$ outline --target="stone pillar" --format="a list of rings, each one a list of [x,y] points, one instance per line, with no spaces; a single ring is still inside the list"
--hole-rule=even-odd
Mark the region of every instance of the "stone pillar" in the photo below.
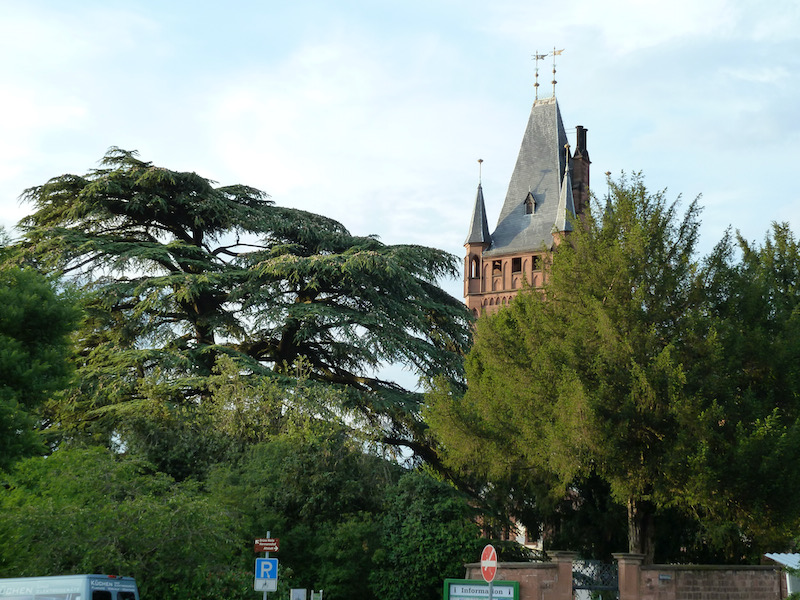
[[[640,600],[640,568],[644,558],[644,554],[618,553],[613,555],[618,564],[619,600]]]
[[[560,551],[548,551],[547,554],[557,566],[557,575],[552,597],[555,600],[573,600],[572,577],[572,572],[573,562],[578,556],[578,552]]]

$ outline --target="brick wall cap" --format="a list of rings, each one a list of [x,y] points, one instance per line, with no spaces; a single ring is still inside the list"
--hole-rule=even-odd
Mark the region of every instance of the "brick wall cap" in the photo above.
[[[612,556],[617,562],[618,564],[629,565],[642,565],[645,555],[636,553],[613,553]]]
[[[781,571],[780,567],[776,565],[705,565],[685,564],[665,565],[654,564],[650,565],[643,565],[640,570],[655,571]]]
[[[579,556],[579,552],[570,551],[548,550],[547,555],[552,558],[556,562],[565,562],[577,560]]]
[[[551,569],[557,565],[552,562],[498,562],[497,567],[498,571],[505,569]],[[467,563],[465,568],[480,568],[481,563]]]

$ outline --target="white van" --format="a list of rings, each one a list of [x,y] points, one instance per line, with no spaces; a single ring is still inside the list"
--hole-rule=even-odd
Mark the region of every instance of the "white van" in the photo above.
[[[135,580],[131,577],[93,574],[95,575],[75,575],[0,579],[0,600],[139,600],[139,595]]]

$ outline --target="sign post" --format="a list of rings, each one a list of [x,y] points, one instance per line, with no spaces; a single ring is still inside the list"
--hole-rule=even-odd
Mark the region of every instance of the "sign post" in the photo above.
[[[269,532],[267,532],[267,538],[255,540],[254,548],[256,552],[265,552],[265,558],[256,558],[255,567],[255,572],[254,591],[263,591],[263,600],[267,600],[267,592],[273,592],[277,591],[278,570],[278,559],[274,558],[269,558],[269,551],[277,552],[279,545],[279,540],[276,538],[271,538]]]
[[[493,600],[493,583],[497,570],[497,554],[495,549],[491,544],[484,546],[481,556],[481,573],[484,579],[489,585],[489,596],[488,600]]]

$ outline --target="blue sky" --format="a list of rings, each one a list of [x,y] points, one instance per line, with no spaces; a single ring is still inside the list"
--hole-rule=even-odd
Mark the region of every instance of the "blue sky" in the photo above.
[[[565,49],[557,59],[556,92],[567,131],[587,127],[594,193],[605,194],[605,172],[642,171],[649,187],[691,199],[702,193],[702,249],[707,251],[730,225],[751,240],[761,240],[772,221],[787,221],[800,232],[800,193],[794,179],[800,145],[800,4],[794,0],[670,0],[476,1],[470,0],[193,2],[0,0],[0,224],[9,229],[31,208],[18,202],[20,192],[63,172],[86,173],[112,145],[139,151],[142,158],[172,169],[193,170],[222,184],[244,183],[269,192],[277,204],[305,209],[338,219],[355,234],[377,234],[385,243],[415,243],[438,247],[461,256],[478,180],[477,158],[483,158],[483,186],[491,226],[498,216],[534,96],[534,53]],[[551,95],[552,61],[540,62],[540,97]],[[446,289],[460,297],[461,283],[453,280]]]

